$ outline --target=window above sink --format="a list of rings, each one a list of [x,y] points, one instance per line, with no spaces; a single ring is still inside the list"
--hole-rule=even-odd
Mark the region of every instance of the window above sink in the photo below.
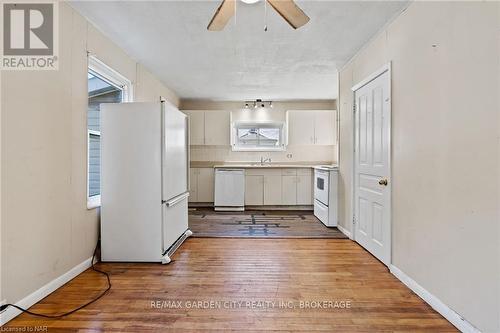
[[[286,148],[285,137],[285,124],[282,122],[236,122],[232,123],[231,129],[232,133],[231,138],[232,151],[284,151]]]

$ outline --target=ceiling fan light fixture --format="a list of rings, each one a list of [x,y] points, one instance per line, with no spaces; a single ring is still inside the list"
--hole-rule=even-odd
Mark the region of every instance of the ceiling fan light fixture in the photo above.
[[[253,4],[258,2],[261,0],[240,0],[246,4]]]

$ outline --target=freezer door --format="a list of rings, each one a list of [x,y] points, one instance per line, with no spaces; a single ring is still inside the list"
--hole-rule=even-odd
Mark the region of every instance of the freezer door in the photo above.
[[[163,252],[167,251],[174,243],[188,228],[188,194],[186,193],[170,200],[163,204]]]
[[[188,141],[188,120],[186,115],[178,110],[176,107],[167,102],[162,102],[163,106],[163,158],[162,190],[163,194],[162,198],[165,202],[188,191],[188,172],[189,168],[188,164],[189,160]]]

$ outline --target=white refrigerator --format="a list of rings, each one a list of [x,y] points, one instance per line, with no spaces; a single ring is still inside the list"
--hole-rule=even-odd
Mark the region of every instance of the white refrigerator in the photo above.
[[[184,240],[192,234],[188,227],[188,172],[189,162],[188,139],[188,121],[186,115],[167,102],[137,103],[101,104],[101,256],[103,261],[136,262],[156,262],[169,263],[171,256]]]

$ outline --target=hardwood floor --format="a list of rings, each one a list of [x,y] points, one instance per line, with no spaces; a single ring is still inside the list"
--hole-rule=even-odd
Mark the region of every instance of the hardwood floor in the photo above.
[[[348,240],[328,239],[267,239],[193,238],[187,240],[173,257],[175,261],[168,265],[119,263],[102,263],[97,266],[110,273],[113,286],[109,294],[87,308],[61,320],[46,320],[22,314],[8,323],[7,327],[22,327],[47,326],[48,332],[98,332],[102,331],[131,332],[171,331],[198,332],[229,330],[241,331],[366,332],[404,332],[408,331],[455,332],[455,328],[388,272],[387,268],[356,244]],[[87,301],[105,287],[105,278],[90,270],[88,270],[31,308],[34,312],[53,313],[66,311]],[[326,301],[325,308],[301,308],[301,302]],[[209,309],[210,303],[203,304],[199,301],[212,301],[222,307]],[[338,308],[346,303],[350,301],[350,308]],[[274,301],[276,304],[248,303]]]

